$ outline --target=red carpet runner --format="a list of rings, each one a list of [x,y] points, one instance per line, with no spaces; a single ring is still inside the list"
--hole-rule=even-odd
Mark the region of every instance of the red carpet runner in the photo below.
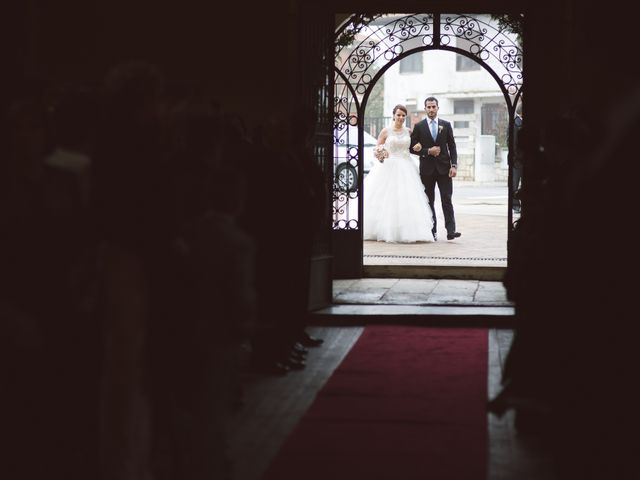
[[[309,410],[288,438],[263,478],[267,480],[374,480],[448,479],[455,480],[482,480],[486,478],[488,432],[486,415],[488,346],[487,329],[447,329],[395,326],[372,326],[366,328],[360,338],[321,391]]]

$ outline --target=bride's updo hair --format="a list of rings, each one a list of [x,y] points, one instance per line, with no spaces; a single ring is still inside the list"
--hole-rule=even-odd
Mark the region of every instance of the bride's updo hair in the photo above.
[[[408,111],[406,107],[400,103],[393,108],[393,112],[392,113],[394,116],[397,110],[401,110],[406,114],[404,115],[408,115]]]

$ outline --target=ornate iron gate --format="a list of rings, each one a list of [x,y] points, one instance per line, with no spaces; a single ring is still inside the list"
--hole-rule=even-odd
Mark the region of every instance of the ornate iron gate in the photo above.
[[[392,64],[411,54],[426,50],[447,50],[471,58],[482,66],[496,81],[503,93],[509,114],[509,166],[512,162],[514,110],[522,93],[522,50],[496,23],[485,22],[471,14],[407,14],[353,15],[336,31],[334,78],[334,123],[333,241],[334,273],[335,278],[357,278],[362,276],[362,229],[361,222],[363,207],[361,192],[363,176],[363,120],[368,98],[375,83]],[[462,45],[466,48],[459,48],[453,40],[457,37],[466,40]],[[348,137],[355,131],[347,126],[357,127],[357,141]],[[509,180],[509,200],[513,194]],[[509,226],[512,220],[509,209]]]

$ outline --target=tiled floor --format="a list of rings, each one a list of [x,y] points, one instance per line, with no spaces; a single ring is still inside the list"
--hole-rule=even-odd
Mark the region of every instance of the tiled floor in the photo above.
[[[492,281],[445,279],[409,279],[387,278],[364,278],[366,279],[334,280],[333,285],[333,304],[403,305],[439,305],[448,306],[463,305],[486,306],[513,306],[507,298],[506,291],[502,282]]]
[[[502,328],[513,328],[514,307],[507,298],[505,289],[502,282],[471,280],[431,279],[366,278],[368,279],[333,280],[333,303],[326,307],[313,311],[313,322],[319,325],[363,325],[369,323],[406,323],[436,326],[466,326]]]

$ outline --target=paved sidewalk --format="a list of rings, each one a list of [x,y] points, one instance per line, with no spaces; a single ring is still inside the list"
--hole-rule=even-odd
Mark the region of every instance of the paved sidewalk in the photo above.
[[[363,262],[365,266],[382,265],[427,265],[506,267],[507,263],[508,212],[507,203],[507,184],[481,184],[456,182],[454,189],[454,207],[456,216],[457,230],[463,233],[461,237],[452,241],[446,240],[446,233],[438,198],[436,202],[436,210],[438,214],[438,241],[407,244],[365,241],[363,247]]]

